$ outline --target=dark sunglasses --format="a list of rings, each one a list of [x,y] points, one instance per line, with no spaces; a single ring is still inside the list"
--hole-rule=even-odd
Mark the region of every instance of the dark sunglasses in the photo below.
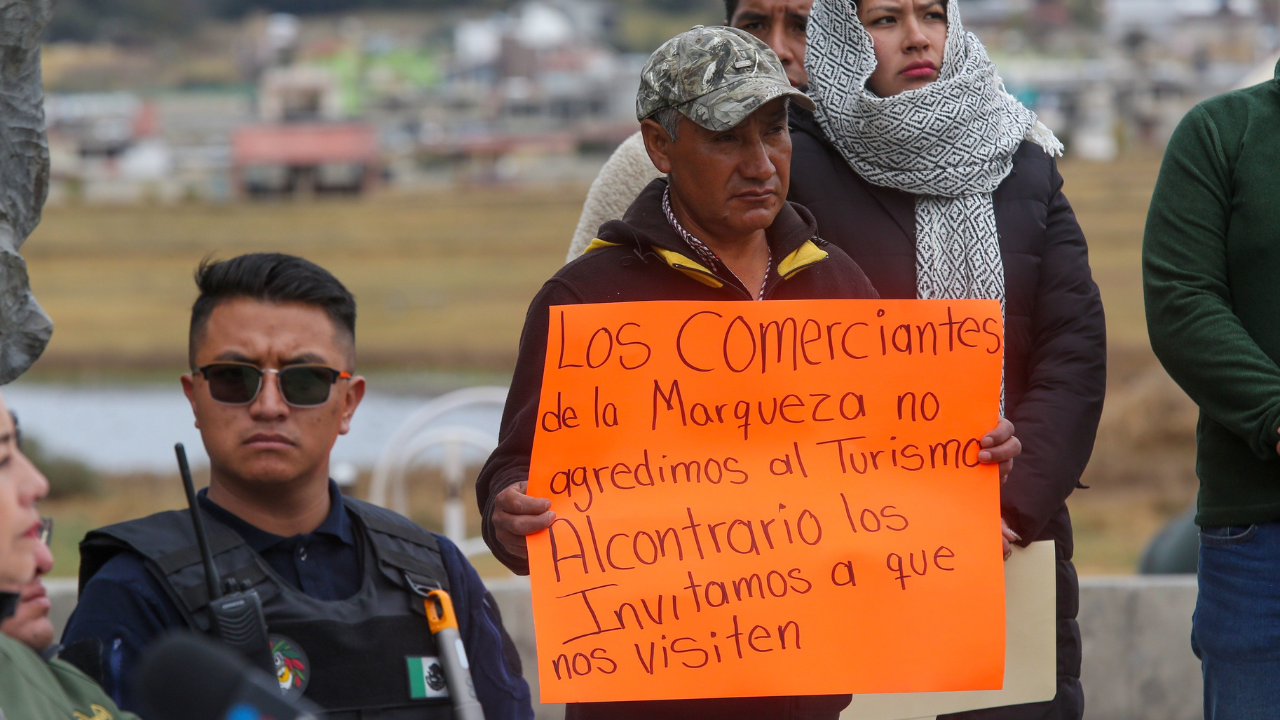
[[[41,517],[38,535],[39,541],[48,547],[51,542],[53,531],[53,518],[49,517]]]
[[[324,404],[329,399],[331,386],[341,379],[350,379],[352,374],[323,366],[311,365],[296,365],[277,370],[273,369],[263,370],[252,365],[236,363],[218,363],[204,366],[196,369],[207,381],[211,397],[218,402],[234,405],[244,405],[252,403],[260,393],[265,373],[273,373],[277,375],[279,389],[286,403],[296,407],[312,407]]]

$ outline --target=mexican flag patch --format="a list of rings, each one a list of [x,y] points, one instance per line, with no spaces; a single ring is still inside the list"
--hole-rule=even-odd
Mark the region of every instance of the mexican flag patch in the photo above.
[[[411,699],[422,699],[441,698],[449,696],[447,685],[443,669],[437,657],[406,657],[408,672]]]

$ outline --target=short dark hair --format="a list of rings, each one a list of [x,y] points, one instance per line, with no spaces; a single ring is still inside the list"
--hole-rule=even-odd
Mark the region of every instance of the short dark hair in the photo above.
[[[651,115],[649,119],[652,119],[660,124],[666,132],[673,143],[678,139],[678,131],[681,114],[675,107],[668,107],[660,110]]]
[[[739,0],[724,0],[724,4],[726,13],[725,18],[725,23],[727,24],[731,23],[733,17],[739,4]]]
[[[354,349],[356,305],[353,295],[327,270],[303,258],[281,253],[250,253],[222,261],[205,258],[195,271],[195,281],[200,293],[192,308],[189,336],[189,362],[194,370],[197,339],[203,332],[213,310],[224,301],[239,298],[245,298],[277,304],[298,303],[321,308],[328,314],[336,329],[348,337]]]

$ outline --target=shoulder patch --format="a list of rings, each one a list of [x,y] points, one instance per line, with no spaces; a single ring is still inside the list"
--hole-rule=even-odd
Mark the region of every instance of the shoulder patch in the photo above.
[[[270,637],[272,655],[280,690],[288,699],[296,699],[304,693],[310,681],[311,669],[309,659],[301,646],[288,637],[272,633]]]
[[[89,709],[93,712],[92,716],[86,715],[76,710],[73,715],[74,720],[114,720],[114,717],[104,706],[97,704],[91,704]]]

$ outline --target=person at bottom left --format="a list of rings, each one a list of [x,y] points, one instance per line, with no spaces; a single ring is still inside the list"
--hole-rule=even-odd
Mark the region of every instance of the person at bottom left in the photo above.
[[[134,715],[120,712],[101,687],[74,666],[48,653],[41,655],[31,646],[48,646],[54,633],[47,620],[47,602],[40,602],[34,589],[39,586],[38,578],[52,567],[52,557],[46,545],[48,525],[36,513],[36,503],[48,490],[47,480],[20,451],[16,424],[0,398],[0,629],[5,630],[0,636],[0,718],[7,720],[39,720],[89,718],[96,720],[138,720]],[[9,636],[10,632],[20,636],[21,640]]]
[[[52,521],[48,518],[42,518],[40,526],[40,542],[35,545],[35,577],[19,591],[13,614],[0,622],[0,632],[23,643],[46,658],[55,656],[61,646],[55,644],[56,631],[50,619],[51,602],[42,580],[53,568],[54,558],[48,544],[52,530]]]

